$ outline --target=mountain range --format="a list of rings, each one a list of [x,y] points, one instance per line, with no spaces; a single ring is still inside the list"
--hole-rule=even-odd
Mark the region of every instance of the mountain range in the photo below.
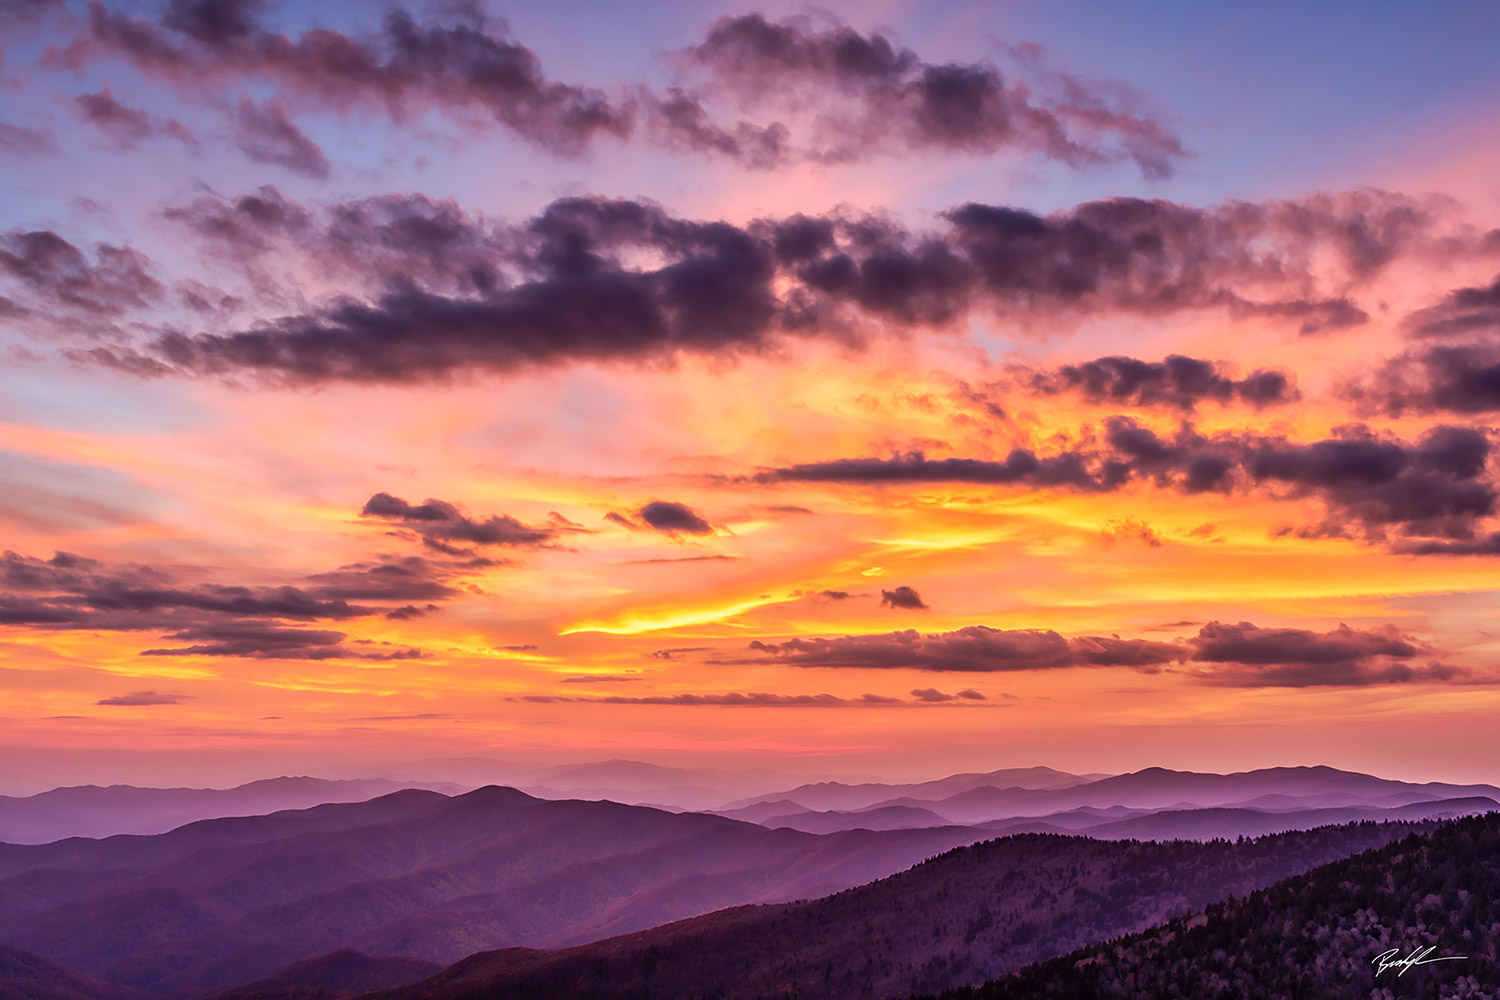
[[[41,844],[71,837],[104,837],[120,834],[161,834],[196,820],[224,817],[258,815],[331,803],[360,802],[412,786],[451,794],[468,788],[445,782],[399,782],[384,778],[335,780],[306,777],[278,777],[224,789],[198,788],[145,788],[127,785],[64,787],[26,797],[0,796],[0,842],[14,844]]]
[[[1258,891],[1209,906],[1204,912],[1120,939],[1097,943],[978,987],[943,992],[943,1000],[1037,1000],[1060,997],[1090,997],[1102,1000],[1145,1000],[1170,996],[1225,1000],[1252,998],[1316,997],[1320,1000],[1363,1000],[1370,997],[1437,997],[1488,1000],[1500,997],[1500,813],[1466,818],[1327,864]],[[1389,964],[1412,957],[1421,964]]]
[[[984,838],[985,831],[959,827],[887,832],[854,831],[818,836],[693,813],[680,814],[608,802],[544,801],[512,789],[489,787],[454,797],[411,789],[358,804],[336,804],[260,817],[201,821],[158,836],[67,840],[45,845],[0,845],[0,940],[88,975],[159,994],[216,989],[260,978],[284,965],[342,948],[447,963],[481,950],[515,945],[564,946],[645,928],[730,905],[813,897],[872,881],[943,851]]]
[[[900,996],[1004,981],[1024,966],[1154,927],[1457,817],[1500,811],[1500,789],[1485,785],[1398,782],[1323,766],[1216,775],[1156,769],[1102,778],[1031,767],[911,784],[817,782],[727,803],[721,815],[579,799],[549,800],[493,785],[455,794],[410,787],[362,801],[194,821],[163,833],[0,845],[0,1000],[141,1000],[222,995],[225,1000],[453,1000],[468,996],[613,997]],[[165,809],[213,801],[282,802],[289,796],[352,792],[369,780],[276,779],[197,798],[193,789],[61,788],[47,802],[159,803]],[[607,762],[558,775],[561,781],[631,780],[650,790],[663,776],[653,765]],[[993,817],[960,825],[952,814]]]

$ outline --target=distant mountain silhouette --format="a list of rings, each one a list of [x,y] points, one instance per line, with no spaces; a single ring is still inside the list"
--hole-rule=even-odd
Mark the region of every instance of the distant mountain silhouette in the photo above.
[[[14,948],[0,946],[0,1000],[145,1000],[145,995],[134,990],[80,975],[33,954]]]
[[[760,824],[769,819],[812,813],[813,811],[789,799],[775,799],[730,810],[712,810],[714,814],[733,819]]]
[[[1054,813],[1085,807],[1121,806],[1155,810],[1233,806],[1275,795],[1294,807],[1338,805],[1392,805],[1480,795],[1500,800],[1500,788],[1488,785],[1459,785],[1435,782],[1421,784],[1397,781],[1323,766],[1270,768],[1224,775],[1151,768],[1064,788],[1042,789],[981,784],[938,798],[905,794],[870,805],[898,805],[928,809],[956,823],[975,824],[1014,818],[1040,819]],[[809,800],[789,792],[786,796],[811,807]]]
[[[351,949],[342,950],[289,965],[260,980],[244,984],[214,995],[215,1000],[288,1000],[292,997],[318,997],[326,999],[349,997],[410,984],[440,971],[443,967],[435,963],[400,957],[376,958]]]
[[[1372,997],[1446,997],[1482,1000],[1500,998],[1500,813],[1460,820],[1323,866],[1248,895],[1210,906],[1206,912],[1140,933],[1084,948],[979,987],[942,993],[945,1000],[1037,1000],[1064,997],[1140,1000],[1171,996],[1221,1000],[1304,997],[1322,1000],[1365,1000]],[[1380,955],[1456,959],[1381,971],[1377,960]]]
[[[446,963],[485,949],[516,945],[565,946],[649,927],[735,904],[811,897],[869,882],[987,834],[962,828],[814,835],[788,829],[774,830],[710,815],[680,814],[607,802],[543,801],[513,790],[491,787],[455,797],[410,790],[367,802],[257,817],[202,821],[159,836],[77,840],[34,846],[0,845],[0,940],[85,973],[158,994],[212,990],[259,979],[290,963],[347,947],[375,956],[404,956]]]
[[[905,806],[885,806],[850,812],[840,811],[813,812],[803,811],[781,816],[771,816],[759,824],[771,828],[788,828],[813,833],[829,833],[854,829],[879,830],[914,829],[953,825],[943,817],[928,810]]]
[[[824,1000],[895,997],[980,981],[1079,946],[1147,927],[1327,862],[1435,825],[1361,823],[1236,842],[1170,843],[1105,842],[1078,837],[1022,835],[959,848],[886,879],[806,903],[741,907],[557,952],[512,948],[473,956],[425,980],[365,1000],[477,1000],[494,997],[684,1000],[707,997],[723,1000],[794,996]]]
[[[806,784],[784,791],[755,795],[726,803],[718,811],[734,810],[775,799],[790,799],[812,811],[851,811],[876,805],[895,804],[889,800],[905,798],[935,801],[977,787],[1011,787],[1034,790],[1070,788],[1100,779],[1103,775],[1076,775],[1043,766],[1006,769],[985,773],[962,773],[931,781],[905,784],[875,783],[847,784],[839,782],[823,782]]]
[[[191,788],[145,788],[126,785],[65,787],[22,798],[0,796],[0,842],[15,844],[41,844],[72,837],[106,837],[118,834],[157,834],[200,819],[259,815],[290,809],[303,809],[325,803],[359,802],[409,787],[423,787],[451,793],[467,790],[462,786],[440,783],[404,783],[384,779],[334,780],[306,777],[280,777],[223,789]]]
[[[397,778],[408,782],[455,781],[469,788],[493,784],[517,788],[541,798],[605,799],[632,804],[655,804],[675,810],[708,810],[734,797],[766,792],[808,779],[765,768],[735,770],[706,767],[676,767],[632,760],[611,760],[559,765],[490,758],[469,757],[389,763],[350,772],[348,776]]]

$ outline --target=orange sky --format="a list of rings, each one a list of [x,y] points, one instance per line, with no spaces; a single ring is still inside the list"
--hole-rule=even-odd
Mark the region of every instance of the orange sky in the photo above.
[[[1280,203],[1314,215],[1340,191],[1379,182],[1424,216],[1400,236],[1291,225],[1247,236],[1224,214],[1170,278],[1205,267],[1205,299],[1145,303],[1140,274],[1076,298],[967,285],[945,317],[902,316],[869,304],[896,280],[842,300],[787,263],[768,286],[781,310],[802,294],[827,295],[814,326],[735,342],[721,330],[696,330],[711,347],[670,345],[620,357],[583,351],[510,367],[469,359],[440,371],[349,381],[252,366],[204,372],[154,346],[164,332],[226,334],[296,315],[331,323],[340,296],[371,304],[400,282],[467,302],[525,287],[548,258],[522,258],[520,227],[558,197],[646,195],[672,220],[724,221],[749,239],[799,212],[848,221],[882,209],[904,253],[940,244],[976,264],[948,216],[994,166],[985,201],[1027,208],[1062,230],[1082,217],[1032,175],[1081,169],[1030,149],[917,151],[759,171],[638,145],[497,185],[479,152],[498,142],[516,167],[553,161],[514,137],[436,135],[440,111],[361,134],[349,119],[307,111],[333,175],[310,179],[205,143],[190,169],[160,137],[115,150],[133,183],[103,199],[104,165],[15,168],[46,212],[12,209],[4,253],[5,394],[0,400],[3,548],[15,554],[0,599],[0,793],[86,779],[217,784],[272,774],[457,755],[555,761],[612,758],[906,777],[1041,763],[1082,772],[1160,765],[1213,771],[1316,762],[1403,778],[1500,781],[1493,554],[1418,554],[1500,528],[1485,502],[1449,520],[1371,513],[1365,502],[1388,481],[1336,479],[1312,445],[1364,437],[1401,452],[1389,503],[1421,508],[1436,481],[1489,497],[1497,467],[1486,450],[1477,473],[1435,472],[1432,429],[1449,425],[1492,442],[1494,413],[1430,402],[1396,413],[1371,380],[1424,347],[1413,318],[1495,280],[1495,148],[1465,138],[1485,133],[1491,110],[1460,96],[1437,165],[1395,156],[1332,188],[1314,161],[1278,180]],[[422,188],[439,177],[478,254],[502,272],[501,291],[457,291],[467,264],[365,245],[335,253],[319,242],[341,205]],[[1159,367],[1170,354],[1204,360],[1227,385],[1272,370],[1294,388],[1268,405],[1234,393],[1185,404],[1067,386],[1062,367],[1122,355]],[[202,197],[221,205],[272,182],[308,211],[309,228],[227,248],[164,214]],[[40,275],[19,234],[47,228],[81,248],[89,281],[103,281],[99,244],[139,246],[163,292],[87,286],[114,299],[84,315],[61,270]],[[904,630],[937,648],[979,625],[1020,642],[1061,642],[1063,661],[881,659]],[[1137,459],[1120,481],[1102,484],[1123,418],[1181,453],[1231,455],[1219,487],[1191,488],[1189,458]],[[108,64],[120,91],[211,136],[206,107],[144,67]],[[1198,199],[1211,160],[1185,163],[1151,194],[1203,218],[1238,192]],[[8,54],[6,66],[33,105],[83,82]],[[1092,478],[995,477],[1017,449],[1046,462],[1080,455]],[[425,598],[337,590],[403,565],[430,587]],[[1078,203],[1113,182],[1135,194],[1143,182],[1123,155],[1079,175]],[[668,267],[681,247],[646,239],[609,259],[632,275]],[[1365,319],[1318,332],[1290,304],[1343,302]],[[157,379],[98,364],[97,347],[178,365]],[[1095,638],[1155,650],[1149,663],[1085,663]],[[849,661],[797,657],[788,641],[839,642],[867,637]],[[987,464],[989,477],[890,471],[950,459]],[[1213,653],[1211,623],[1255,625],[1233,655]],[[232,603],[288,595],[326,602],[308,615]],[[498,541],[464,535],[493,516],[537,539]],[[213,313],[184,306],[186,291],[210,287],[237,298]],[[958,60],[964,32],[908,30]],[[72,119],[46,126],[81,148],[103,142]],[[1350,242],[1367,236],[1391,252],[1362,271]],[[1373,226],[1382,209],[1355,205],[1339,225]],[[1267,472],[1270,451],[1308,463],[1296,473]],[[407,504],[407,515],[372,510],[379,493]],[[868,459],[879,474],[827,470]]]

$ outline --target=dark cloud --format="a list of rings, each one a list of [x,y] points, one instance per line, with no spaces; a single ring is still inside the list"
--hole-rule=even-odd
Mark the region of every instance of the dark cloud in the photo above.
[[[1134,93],[1121,85],[1087,81],[1043,67],[1034,46],[1015,50],[1018,75],[1011,80],[990,62],[933,64],[878,34],[864,35],[846,26],[800,19],[773,24],[758,14],[721,18],[703,40],[675,57],[676,70],[695,84],[657,89],[643,83],[621,85],[612,92],[550,80],[537,56],[471,5],[450,6],[425,21],[400,8],[389,11],[378,29],[350,33],[320,27],[295,37],[273,31],[262,22],[263,5],[242,0],[172,0],[155,19],[131,16],[96,2],[89,5],[87,35],[70,46],[63,59],[77,69],[99,53],[113,53],[194,93],[258,83],[292,106],[338,112],[373,111],[403,122],[434,110],[476,127],[475,113],[556,154],[577,156],[601,139],[626,139],[637,134],[666,148],[729,158],[751,169],[766,169],[797,160],[840,161],[942,148],[980,154],[1020,150],[1079,167],[1130,158],[1148,178],[1166,177],[1185,153],[1180,141]],[[772,121],[745,121],[720,105],[771,113]],[[797,136],[779,119],[787,113],[813,122]]]
[[[1092,667],[1128,667],[1143,673],[1157,673],[1174,664],[1187,664],[1190,675],[1201,682],[1236,687],[1350,686],[1451,680],[1467,676],[1469,671],[1432,660],[1414,663],[1431,652],[1392,625],[1362,631],[1342,625],[1328,632],[1260,627],[1244,622],[1232,625],[1210,621],[1196,635],[1173,643],[1092,635],[1068,639],[1051,630],[1001,630],[975,625],[947,633],[921,634],[914,630],[881,634],[834,637],[797,637],[778,643],[755,640],[748,647],[756,656],[727,663],[777,663],[807,667],[873,669],[913,669],[947,672],[996,672]],[[949,696],[931,688],[911,691],[918,701],[982,700],[984,696],[971,688]]]
[[[1283,499],[1318,498],[1326,508],[1325,521],[1304,530],[1309,534],[1337,535],[1354,534],[1371,541],[1425,535],[1456,539],[1472,538],[1480,522],[1495,513],[1497,493],[1486,474],[1492,444],[1482,430],[1456,426],[1436,426],[1416,442],[1403,441],[1355,424],[1338,429],[1335,437],[1300,445],[1275,436],[1226,433],[1204,436],[1185,423],[1172,437],[1164,437],[1130,417],[1116,416],[1105,419],[1102,442],[1040,459],[1028,449],[1013,449],[1004,461],[953,458],[929,459],[921,451],[885,458],[839,459],[764,471],[752,477],[757,483],[810,482],[881,484],[965,483],[1081,491],[1113,491],[1140,479],[1186,494],[1256,488]]]
[[[398,602],[435,601],[451,597],[458,592],[445,581],[467,566],[485,568],[471,563],[455,565],[414,556],[401,557],[385,556],[373,560],[345,565],[334,570],[311,574],[304,578],[314,593],[325,599],[355,601]]]
[[[158,615],[200,612],[238,617],[339,620],[369,615],[375,610],[330,597],[318,590],[291,586],[255,587],[203,584],[184,586],[162,571],[142,566],[107,567],[96,561],[60,552],[48,561],[7,551],[0,558],[0,621],[16,624],[73,624],[77,627],[131,628],[131,615],[155,622]]]
[[[408,620],[424,616],[430,612],[438,610],[438,605],[430,604],[420,608],[413,604],[409,604],[387,612],[383,616],[391,620]]]
[[[1500,412],[1500,345],[1481,340],[1473,343],[1428,346],[1397,356],[1384,363],[1369,378],[1346,387],[1345,395],[1353,401],[1370,409],[1399,417],[1409,411],[1419,413],[1445,412],[1467,414]]]
[[[1147,362],[1124,356],[1111,356],[1023,375],[1023,385],[1045,394],[1075,392],[1094,403],[1193,410],[1199,403],[1209,401],[1225,404],[1240,402],[1259,408],[1296,401],[1300,396],[1288,372],[1260,369],[1239,380],[1225,374],[1222,364],[1173,354],[1161,362]]]
[[[794,638],[777,644],[755,640],[748,647],[759,655],[748,662],[776,662],[805,667],[912,669],[932,671],[981,672],[1052,669],[1082,666],[1126,666],[1149,673],[1183,657],[1181,646],[1159,642],[1090,636],[1067,639],[1051,630],[999,630],[977,624],[946,633],[924,634],[911,630],[860,636]]]
[[[304,629],[265,625],[225,623],[198,626],[169,633],[164,638],[192,644],[178,647],[145,649],[139,655],[165,657],[188,656],[223,656],[259,659],[308,660],[347,659],[373,661],[388,661],[420,658],[426,654],[415,648],[392,647],[387,649],[354,648],[344,642],[349,636],[339,631]]]
[[[818,592],[816,596],[836,601],[840,601],[848,599],[852,596],[849,592],[829,589],[826,589]]]
[[[233,117],[234,140],[239,149],[253,162],[275,165],[314,179],[327,179],[330,169],[329,164],[321,148],[304,134],[288,117],[284,106],[275,100],[258,107],[247,98],[242,98]]]
[[[857,698],[847,698],[826,694],[804,694],[792,695],[760,692],[711,694],[686,693],[673,695],[588,697],[553,695],[524,695],[507,697],[507,701],[545,704],[556,703],[579,703],[621,705],[657,705],[687,707],[700,706],[826,708],[857,708],[946,706],[991,707],[995,706],[976,706],[975,692],[970,691],[960,696],[942,696],[935,698],[916,697],[910,700],[867,693]]]
[[[171,119],[161,120],[140,109],[120,104],[105,86],[99,93],[78,95],[74,101],[84,119],[113,141],[118,148],[131,149],[143,140],[159,135],[167,136],[176,139],[192,149],[197,149],[197,140],[181,124]]]
[[[194,90],[257,79],[274,86],[281,101],[299,106],[345,112],[358,108],[377,110],[404,122],[432,109],[483,112],[527,141],[564,155],[580,154],[596,136],[627,136],[636,116],[630,102],[615,102],[599,90],[567,85],[546,79],[536,55],[486,23],[473,7],[443,23],[420,23],[404,10],[391,10],[378,30],[358,37],[330,29],[314,29],[296,38],[269,30],[259,21],[263,5],[237,0],[173,0],[158,21],[136,18],[94,2],[89,5],[89,39],[76,44],[68,55],[76,66],[95,49],[121,54],[140,68]]]
[[[1447,540],[1409,540],[1396,542],[1392,547],[1396,553],[1411,555],[1500,555],[1500,530],[1466,538]]]
[[[890,590],[882,590],[881,606],[896,609],[921,610],[928,610],[929,606],[923,601],[917,591],[910,586],[902,585]]]
[[[274,186],[262,186],[255,194],[243,196],[227,202],[215,197],[203,196],[183,207],[169,207],[163,212],[167,218],[185,225],[196,235],[222,253],[234,258],[244,259],[269,250],[276,245],[290,239],[305,242],[312,230],[313,214],[302,205],[287,200]],[[318,256],[325,256],[323,247],[318,247]]]
[[[1195,672],[1199,678],[1215,684],[1245,687],[1274,686],[1292,687],[1344,686],[1450,680],[1467,675],[1468,671],[1434,661],[1419,665],[1409,662],[1424,652],[1413,639],[1391,626],[1362,631],[1342,625],[1326,633],[1287,628],[1261,628],[1246,622],[1231,625],[1210,621],[1190,643],[1193,662],[1214,664],[1213,669]]]
[[[628,560],[624,561],[627,565],[645,565],[668,564],[695,562],[715,562],[738,561],[738,557],[721,554],[707,554],[691,556],[655,558]]]
[[[0,25],[11,26],[28,26],[36,24],[50,14],[61,11],[65,8],[66,0],[6,0],[5,4],[0,4]]]
[[[562,529],[554,522],[544,526],[529,526],[508,515],[493,515],[480,521],[466,517],[455,504],[431,498],[416,506],[388,493],[378,493],[369,498],[360,515],[400,523],[414,532],[430,547],[449,554],[463,554],[463,550],[455,549],[454,543],[484,546],[534,547],[553,543]]]
[[[122,695],[101,699],[95,703],[104,706],[121,706],[132,707],[174,705],[180,704],[188,699],[183,695],[159,693],[153,690],[132,692]]]
[[[910,693],[915,700],[927,703],[937,703],[952,702],[958,700],[978,701],[987,700],[983,694],[973,689],[965,689],[953,694],[945,693],[933,688],[913,689]]]
[[[694,647],[676,647],[660,649],[644,654],[648,657],[662,660],[673,661],[680,659],[684,654],[698,652],[712,652],[714,647],[698,646]]]
[[[1346,297],[1323,300],[1290,300],[1265,303],[1239,302],[1231,305],[1231,311],[1238,315],[1262,316],[1300,321],[1298,332],[1303,336],[1323,334],[1363,325],[1370,320],[1369,314]]]
[[[1490,285],[1460,288],[1450,292],[1439,304],[1412,313],[1404,322],[1407,332],[1414,337],[1433,338],[1466,337],[1478,334],[1492,334],[1500,330],[1500,278]]]
[[[133,309],[145,308],[159,301],[164,296],[164,287],[148,272],[149,258],[134,249],[103,244],[97,245],[93,262],[79,248],[51,231],[12,231],[0,233],[0,275],[7,276],[47,304],[100,316],[116,316]]]
[[[411,602],[441,600],[458,592],[445,582],[474,568],[472,560],[435,562],[415,557],[386,557],[304,577],[294,586],[248,586],[198,582],[182,578],[191,572],[128,564],[112,565],[62,551],[47,560],[5,552],[0,558],[0,624],[56,630],[151,632],[183,645],[146,649],[142,656],[238,656],[260,658],[394,660],[424,655],[418,650],[348,638],[345,632],[304,627],[313,623],[350,620],[382,614],[398,620],[438,609],[435,603],[420,607]]]
[[[774,23],[757,14],[720,18],[702,41],[682,54],[687,67],[711,80],[711,90],[732,92],[742,106],[785,108],[784,95],[793,94],[810,104],[817,124],[801,155],[820,161],[847,161],[872,155],[937,148],[987,154],[1010,149],[1026,150],[1077,166],[1129,157],[1147,177],[1164,178],[1185,152],[1179,139],[1140,108],[1140,101],[1122,87],[1093,84],[1060,74],[1032,72],[1026,80],[1008,80],[993,63],[931,64],[879,34],[864,35],[837,22],[820,26],[805,18]],[[714,150],[764,167],[788,155],[786,128],[738,123],[732,132],[711,122],[698,96],[677,91],[657,109],[667,129],[692,148]]]
[[[761,473],[754,478],[761,483],[790,481],[813,482],[855,482],[872,484],[926,482],[958,482],[988,484],[1026,483],[1035,486],[1083,486],[1094,482],[1094,475],[1083,466],[1080,456],[1070,453],[1041,460],[1029,449],[1015,449],[1002,461],[955,458],[929,459],[919,450],[887,459],[875,458],[840,459],[797,465]]]
[[[561,679],[561,683],[572,684],[619,683],[634,682],[639,681],[643,678],[635,676],[621,675],[581,675]]]
[[[656,530],[670,534],[681,534],[704,535],[712,534],[714,530],[711,524],[693,509],[679,502],[667,501],[651,501],[637,511],[637,516],[648,525]]]
[[[270,246],[296,247],[312,266],[347,278],[350,296],[246,329],[195,333],[167,330],[143,348],[98,348],[75,356],[143,375],[256,375],[274,382],[415,382],[481,371],[509,372],[573,362],[651,362],[693,353],[726,357],[765,352],[796,337],[825,336],[851,343],[881,327],[949,325],[983,314],[1050,326],[1087,314],[1245,308],[1251,291],[1305,297],[1315,255],[1338,262],[1337,284],[1366,282],[1394,255],[1434,246],[1436,218],[1409,200],[1377,192],[1199,209],[1163,201],[1113,198],[1042,217],[1018,209],[970,204],[945,214],[946,228],[914,233],[883,219],[841,216],[759,221],[744,227],[678,219],[646,201],[565,198],[522,225],[499,227],[418,195],[368,199],[316,213],[262,191],[255,202],[218,203],[205,198],[173,213],[224,253],[250,256]],[[1221,392],[1224,374],[1187,358],[1138,390],[1171,400]],[[1229,386],[1238,399],[1260,406],[1290,398],[1294,390],[1276,372],[1257,372]],[[1130,394],[1124,369],[1098,373],[1099,392]]]

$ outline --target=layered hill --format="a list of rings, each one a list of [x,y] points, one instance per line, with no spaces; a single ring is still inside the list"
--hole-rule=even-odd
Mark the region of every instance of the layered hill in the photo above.
[[[1325,1000],[1364,1000],[1369,997],[1424,996],[1490,1000],[1500,996],[1500,814],[1460,820],[1315,869],[1254,893],[1208,907],[1206,912],[1141,933],[1085,948],[979,987],[942,993],[945,1000],[1032,1000],[1085,997],[1131,1000],[1180,997],[1226,1000],[1316,997]],[[1424,964],[1388,964],[1411,957]]]
[[[0,941],[94,977],[159,994],[212,990],[259,979],[290,963],[349,947],[376,957],[398,956],[445,963],[482,950],[521,945],[560,947],[639,930],[732,905],[812,897],[869,882],[987,834],[967,827],[816,835],[787,829],[773,830],[712,815],[675,813],[608,802],[538,800],[515,790],[491,787],[451,798],[433,792],[405,791],[366,802],[254,817],[202,821],[158,836],[65,841],[35,846],[0,845]]]
[[[121,986],[80,975],[33,954],[14,948],[0,947],[0,1000],[146,1000],[145,995]]]
[[[1089,831],[1089,836],[1166,838],[1253,835],[1372,818],[1410,818],[1415,815],[1452,816],[1437,803],[1473,799],[1485,809],[1500,805],[1500,789],[1493,786],[1403,782],[1323,766],[1270,768],[1224,775],[1153,768],[1099,779],[1040,768],[952,776],[938,781],[912,785],[820,783],[771,794],[718,810],[720,814],[762,824],[826,832],[839,829],[955,824],[981,826],[996,833]],[[1158,821],[1143,817],[1164,813]]]
[[[1235,842],[1111,843],[1078,837],[1023,834],[959,848],[889,878],[810,902],[734,909],[558,952],[511,949],[475,955],[424,981],[370,998],[374,1000],[479,1000],[484,997],[583,997],[612,1000],[649,996],[655,1000],[798,996],[834,1000],[900,996],[974,983],[1080,946],[1153,925],[1340,857],[1401,838],[1420,826],[1361,823]]]
[[[199,788],[145,788],[126,785],[64,787],[26,797],[0,796],[0,842],[11,844],[41,844],[72,837],[100,838],[120,834],[157,834],[201,819],[258,815],[331,803],[360,802],[412,786],[450,793],[465,791],[464,787],[442,783],[399,782],[383,779],[332,780],[307,777],[280,777],[223,789]]]

